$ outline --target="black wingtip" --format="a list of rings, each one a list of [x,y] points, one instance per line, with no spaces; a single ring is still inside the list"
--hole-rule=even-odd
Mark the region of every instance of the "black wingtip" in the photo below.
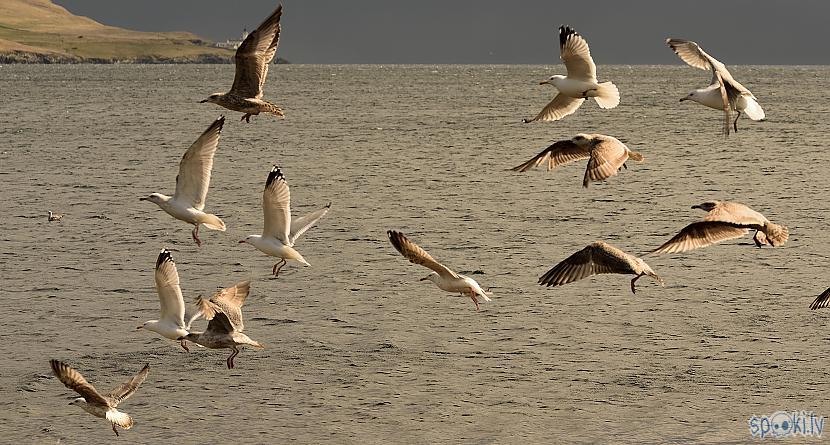
[[[325,207],[326,208],[331,208],[332,202],[328,202]]]
[[[568,39],[572,35],[577,35],[576,31],[570,27],[566,25],[559,26],[560,47],[564,46]]]
[[[156,265],[156,269],[157,269],[164,263],[168,261],[173,261],[172,256],[170,251],[165,248],[163,248],[160,253],[158,257]]]
[[[269,173],[265,186],[267,188],[275,181],[281,178],[285,180],[284,176],[281,171],[279,166],[274,165]]]

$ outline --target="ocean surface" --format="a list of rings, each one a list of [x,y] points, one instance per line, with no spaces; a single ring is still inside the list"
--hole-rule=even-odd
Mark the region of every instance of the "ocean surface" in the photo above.
[[[556,92],[537,82],[563,70],[563,66],[271,66],[265,96],[285,109],[285,121],[262,114],[240,124],[240,114],[197,101],[231,86],[232,65],[140,66],[0,66],[0,179],[3,203],[0,257],[3,359],[0,363],[0,441],[8,443],[109,443],[116,440],[108,423],[67,404],[76,395],[51,375],[48,360],[56,357],[79,369],[101,392],[111,389],[150,362],[151,372],[136,394],[119,407],[135,418],[135,428],[121,433],[120,443],[395,443],[744,443],[751,440],[748,419],[782,410],[804,410],[830,417],[830,310],[809,311],[810,301],[830,285],[828,243],[830,67],[730,66],[734,76],[754,92],[767,113],[767,122],[739,121],[739,133],[723,138],[720,112],[678,99],[709,82],[710,74],[678,64],[674,66],[600,66],[598,78],[616,82],[623,98],[615,110],[600,110],[592,100],[560,122],[526,124]],[[638,256],[655,248],[704,214],[689,207],[714,198],[743,202],[790,229],[790,241],[782,248],[755,248],[749,237],[686,253],[644,258],[667,281],[664,288],[644,276],[632,296],[628,276],[602,275],[553,289],[536,285],[538,276],[572,253],[599,238]],[[254,282],[244,309],[246,334],[266,345],[264,350],[243,349],[231,371],[224,364],[229,351],[194,348],[186,354],[177,343],[134,328],[159,315],[152,270],[161,247],[172,250],[187,301],[248,278]],[[140,198],[154,192],[172,194],[181,154],[220,113],[228,117],[215,159],[206,209],[224,218],[228,232],[201,231],[202,248],[191,242],[190,227]],[[269,277],[275,260],[238,241],[262,229],[261,192],[270,167],[280,164],[291,188],[293,210],[298,216],[332,202],[331,211],[296,244],[312,267],[286,266],[278,279]],[[522,174],[507,171],[553,142],[583,131],[614,135],[646,157],[607,181],[581,188],[585,162]],[[471,275],[495,295],[478,313],[469,299],[452,296],[419,279],[430,271],[402,258],[385,238],[388,229],[401,230],[447,266]],[[61,222],[47,223],[47,210],[66,214]]]

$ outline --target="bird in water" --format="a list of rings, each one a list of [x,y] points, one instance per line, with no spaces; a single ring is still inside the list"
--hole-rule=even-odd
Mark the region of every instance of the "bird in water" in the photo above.
[[[213,122],[187,150],[183,156],[179,166],[179,172],[176,178],[176,190],[172,197],[158,193],[154,193],[146,197],[139,198],[157,204],[160,208],[175,218],[189,223],[195,226],[192,232],[192,237],[199,248],[202,243],[198,235],[200,226],[203,225],[209,229],[222,231],[226,230],[225,223],[215,215],[204,212],[215,152],[217,149],[221,131],[225,120],[223,116]]]
[[[599,83],[596,76],[596,65],[592,59],[588,45],[584,38],[568,26],[560,26],[559,30],[560,50],[560,57],[567,70],[567,75],[554,75],[539,84],[550,84],[557,88],[559,92],[543,109],[534,119],[523,119],[525,123],[537,121],[555,121],[574,113],[588,97],[593,97],[599,106],[604,109],[613,109],[619,104],[620,98],[618,88],[611,82]]]
[[[114,432],[118,437],[119,433],[115,426],[130,430],[134,423],[132,418],[126,413],[116,410],[117,406],[132,395],[146,378],[150,369],[148,364],[144,366],[140,372],[108,393],[104,394],[99,393],[79,372],[70,366],[58,360],[52,359],[49,363],[54,374],[65,386],[81,395],[70,403],[97,417],[110,421]]]
[[[442,290],[452,293],[458,293],[462,296],[469,296],[475,305],[477,312],[480,308],[478,297],[486,301],[491,301],[488,295],[475,280],[467,276],[457,273],[435,260],[432,256],[419,246],[410,240],[401,232],[390,230],[387,233],[389,240],[398,252],[411,262],[430,269],[434,271],[419,281],[429,280]]]
[[[279,5],[275,11],[259,25],[257,29],[249,34],[238,48],[234,56],[235,68],[235,76],[231,89],[225,93],[214,93],[199,103],[211,102],[231,110],[244,113],[241,119],[250,122],[250,116],[262,113],[268,113],[283,118],[284,114],[281,108],[263,99],[263,86],[265,82],[269,66],[276,53],[280,35],[280,21],[283,5]]]

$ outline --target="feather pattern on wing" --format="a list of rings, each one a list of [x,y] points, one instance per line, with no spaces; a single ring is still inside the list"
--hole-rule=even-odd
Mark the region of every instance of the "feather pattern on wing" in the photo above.
[[[748,229],[727,222],[715,221],[702,221],[687,225],[675,236],[652,252],[656,254],[683,252],[712,245],[724,241],[741,237],[748,233]]]
[[[263,95],[263,86],[268,72],[268,68],[276,53],[280,35],[280,21],[283,5],[279,5],[275,11],[259,25],[257,29],[249,34],[238,48],[234,58],[236,69],[234,82],[229,93],[240,97],[260,99]]]
[[[138,387],[146,378],[150,370],[149,364],[145,364],[141,371],[127,381],[115,388],[106,396],[110,402],[110,406],[115,407],[135,393]]]
[[[325,207],[316,211],[298,218],[292,218],[290,229],[289,240],[291,244],[295,243],[300,236],[317,223],[317,221],[327,214],[331,206],[330,201]]]
[[[84,398],[87,403],[98,405],[102,407],[110,407],[110,401],[97,392],[97,390],[89,383],[85,379],[79,372],[70,366],[58,360],[52,359],[50,365],[55,376],[68,388],[76,392]]]
[[[223,115],[212,123],[188,149],[183,156],[179,166],[179,171],[176,181],[176,187],[174,198],[189,203],[194,209],[202,211],[204,207],[211,177],[214,155],[217,149],[221,131],[225,120]]]
[[[596,82],[596,67],[592,59],[588,45],[584,38],[574,30],[567,26],[560,26],[559,30],[560,46],[560,57],[566,66],[569,78]]]
[[[403,233],[392,230],[388,230],[387,234],[392,245],[407,259],[412,263],[424,266],[434,271],[444,277],[459,278],[458,274],[435,260],[430,254],[413,242],[408,239]]]
[[[179,277],[175,263],[172,258],[171,253],[166,249],[162,249],[158,257],[155,270],[155,283],[160,303],[160,319],[174,324],[180,327],[184,328],[184,324],[185,306],[181,289]]]
[[[283,245],[292,246],[289,232],[291,225],[290,194],[290,190],[285,178],[278,166],[274,166],[268,176],[263,194],[263,201],[264,223],[263,236],[268,236],[273,237],[280,241]]]
[[[577,145],[571,140],[562,140],[554,143],[526,162],[513,168],[513,171],[523,172],[546,163],[548,171],[558,166],[570,163],[579,160],[590,158],[590,147]]]
[[[597,241],[578,251],[559,263],[539,278],[539,284],[550,286],[557,286],[580,280],[591,275],[612,273],[627,274],[637,274],[631,256],[621,250],[602,241]]]

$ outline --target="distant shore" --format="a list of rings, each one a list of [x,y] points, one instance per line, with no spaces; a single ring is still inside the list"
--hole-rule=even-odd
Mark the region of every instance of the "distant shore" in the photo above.
[[[143,56],[132,58],[88,58],[58,54],[49,54],[17,51],[6,53],[0,53],[0,64],[233,64],[233,57],[226,57],[213,54],[206,54],[193,56],[171,57]],[[281,58],[275,58],[275,64],[287,64],[291,62]]]

